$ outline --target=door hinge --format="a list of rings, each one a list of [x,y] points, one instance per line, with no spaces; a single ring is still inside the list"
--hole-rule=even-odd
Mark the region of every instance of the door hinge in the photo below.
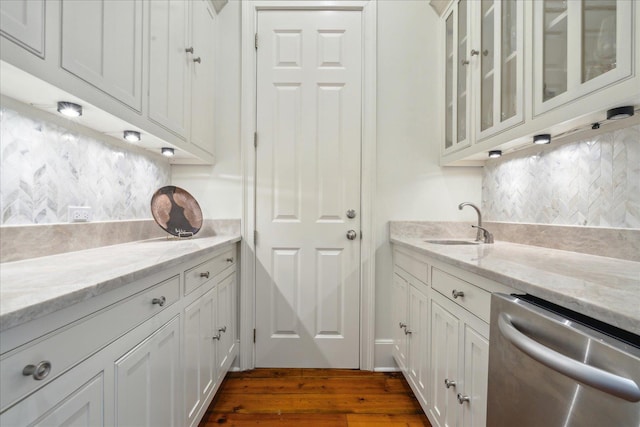
[[[258,234],[257,230],[254,230],[253,237],[253,241],[254,245],[257,245],[258,238]]]
[[[258,142],[258,137],[257,132],[254,132],[254,148],[257,148]]]
[[[253,341],[255,344],[256,340],[256,330],[254,327],[253,332]]]
[[[255,33],[255,43],[254,43],[256,51],[258,48],[258,35],[259,34]]]

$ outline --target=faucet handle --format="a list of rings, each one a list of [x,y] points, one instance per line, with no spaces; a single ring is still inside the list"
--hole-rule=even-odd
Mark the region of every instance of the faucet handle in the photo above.
[[[476,228],[483,231],[484,243],[490,244],[494,244],[494,239],[493,234],[489,232],[486,228],[479,226],[475,225],[471,225],[471,227]]]

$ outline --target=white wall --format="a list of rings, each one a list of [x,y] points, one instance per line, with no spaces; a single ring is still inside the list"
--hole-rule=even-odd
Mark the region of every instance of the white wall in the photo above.
[[[215,90],[216,96],[215,117],[202,119],[215,121],[216,164],[212,166],[195,166],[173,165],[171,177],[172,184],[186,189],[197,199],[203,211],[204,217],[208,219],[240,218],[242,211],[242,198],[240,148],[240,18],[241,2],[231,0],[216,17],[216,74]]]
[[[439,19],[426,1],[413,1],[383,0],[378,2],[378,105],[376,224],[376,338],[378,342],[376,352],[376,367],[388,367],[391,363],[390,354],[391,346],[388,341],[392,336],[391,307],[392,259],[388,235],[388,220],[435,220],[474,221],[475,213],[471,210],[458,211],[457,206],[463,200],[481,204],[482,168],[442,168],[438,166],[439,145],[442,119],[439,93],[441,82],[439,75]]]

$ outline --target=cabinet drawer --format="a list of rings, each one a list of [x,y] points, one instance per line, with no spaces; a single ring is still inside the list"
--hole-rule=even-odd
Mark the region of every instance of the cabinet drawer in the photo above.
[[[147,319],[162,311],[180,299],[180,276],[175,276],[156,285],[83,318],[44,337],[6,354],[2,359],[0,365],[0,376],[2,380],[0,384],[0,410],[39,388]],[[28,365],[36,365],[48,360],[51,367],[48,375],[42,380],[36,380],[31,376],[23,376],[23,369]]]
[[[236,263],[234,252],[235,246],[214,257],[184,272],[185,278],[184,293],[186,295],[199,287],[206,282],[214,277],[226,268]]]
[[[394,261],[395,265],[420,280],[425,284],[429,284],[429,265],[424,261],[418,258],[418,256],[399,250],[395,250],[394,255]]]
[[[490,304],[491,294],[487,291],[433,267],[432,276],[432,287],[449,299],[468,310],[481,319],[488,323],[490,318]],[[454,291],[457,293],[462,292],[463,296],[454,297]]]

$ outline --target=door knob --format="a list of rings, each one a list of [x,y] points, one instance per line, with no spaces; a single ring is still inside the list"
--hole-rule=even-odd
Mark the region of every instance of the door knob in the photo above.
[[[346,237],[350,240],[355,240],[357,236],[357,234],[355,230],[349,230],[348,232],[347,230]]]

